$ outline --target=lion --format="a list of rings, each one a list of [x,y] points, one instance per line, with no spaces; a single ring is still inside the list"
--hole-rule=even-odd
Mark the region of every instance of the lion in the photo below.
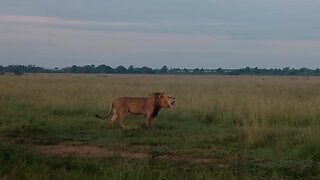
[[[108,114],[104,117],[102,117],[96,114],[96,117],[101,119],[105,119],[106,121],[111,115],[110,121],[112,125],[114,121],[118,119],[119,123],[122,128],[125,128],[124,120],[127,113],[128,112],[134,115],[144,115],[145,117],[146,128],[151,129],[153,128],[153,119],[157,116],[159,112],[162,108],[166,108],[167,109],[173,106],[175,102],[175,97],[172,97],[161,92],[156,92],[146,97],[122,97],[118,98],[113,102],[110,110]]]

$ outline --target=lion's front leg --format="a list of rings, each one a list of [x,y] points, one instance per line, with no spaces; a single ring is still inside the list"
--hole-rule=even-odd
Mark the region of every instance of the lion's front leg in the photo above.
[[[151,116],[146,116],[146,127],[149,129],[153,129],[153,117]]]

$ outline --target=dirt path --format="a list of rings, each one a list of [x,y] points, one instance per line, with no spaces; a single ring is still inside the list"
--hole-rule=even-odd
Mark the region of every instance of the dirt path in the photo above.
[[[202,157],[196,156],[196,157],[189,154],[178,154],[170,153],[164,154],[150,153],[145,151],[137,150],[129,150],[124,147],[120,146],[105,146],[87,145],[83,145],[73,144],[69,142],[63,142],[63,143],[52,145],[24,145],[27,149],[38,152],[43,154],[59,156],[65,157],[69,156],[88,157],[88,158],[92,157],[96,158],[117,157],[139,159],[151,159],[151,158],[163,160],[171,160],[184,161],[192,163],[206,163],[224,165],[232,164],[239,159],[235,157],[225,158]]]
[[[127,158],[151,158],[151,157],[148,153],[123,150],[123,148],[119,147],[105,147],[93,145],[76,145],[69,143],[65,142],[63,143],[52,145],[27,145],[26,147],[31,150],[39,152],[45,154],[61,156],[70,156],[91,157],[110,157],[117,156]]]

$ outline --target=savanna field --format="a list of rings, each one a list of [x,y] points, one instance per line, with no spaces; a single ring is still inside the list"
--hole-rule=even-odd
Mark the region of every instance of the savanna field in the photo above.
[[[320,77],[239,76],[137,75],[96,75],[29,74],[21,76],[0,75],[0,179],[320,179]],[[156,91],[165,92],[177,98],[173,108],[161,110],[158,117],[154,121],[154,130],[147,130],[143,116],[128,116],[125,121],[127,128],[122,130],[116,121],[113,127],[108,125],[106,121],[94,117],[96,113],[103,115],[107,113],[113,100],[122,96],[146,96]]]

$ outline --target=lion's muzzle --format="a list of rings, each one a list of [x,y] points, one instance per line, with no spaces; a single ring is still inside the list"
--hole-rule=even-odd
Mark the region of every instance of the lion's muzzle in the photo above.
[[[170,97],[171,102],[170,103],[170,107],[174,105],[175,101],[175,98],[174,97]]]

